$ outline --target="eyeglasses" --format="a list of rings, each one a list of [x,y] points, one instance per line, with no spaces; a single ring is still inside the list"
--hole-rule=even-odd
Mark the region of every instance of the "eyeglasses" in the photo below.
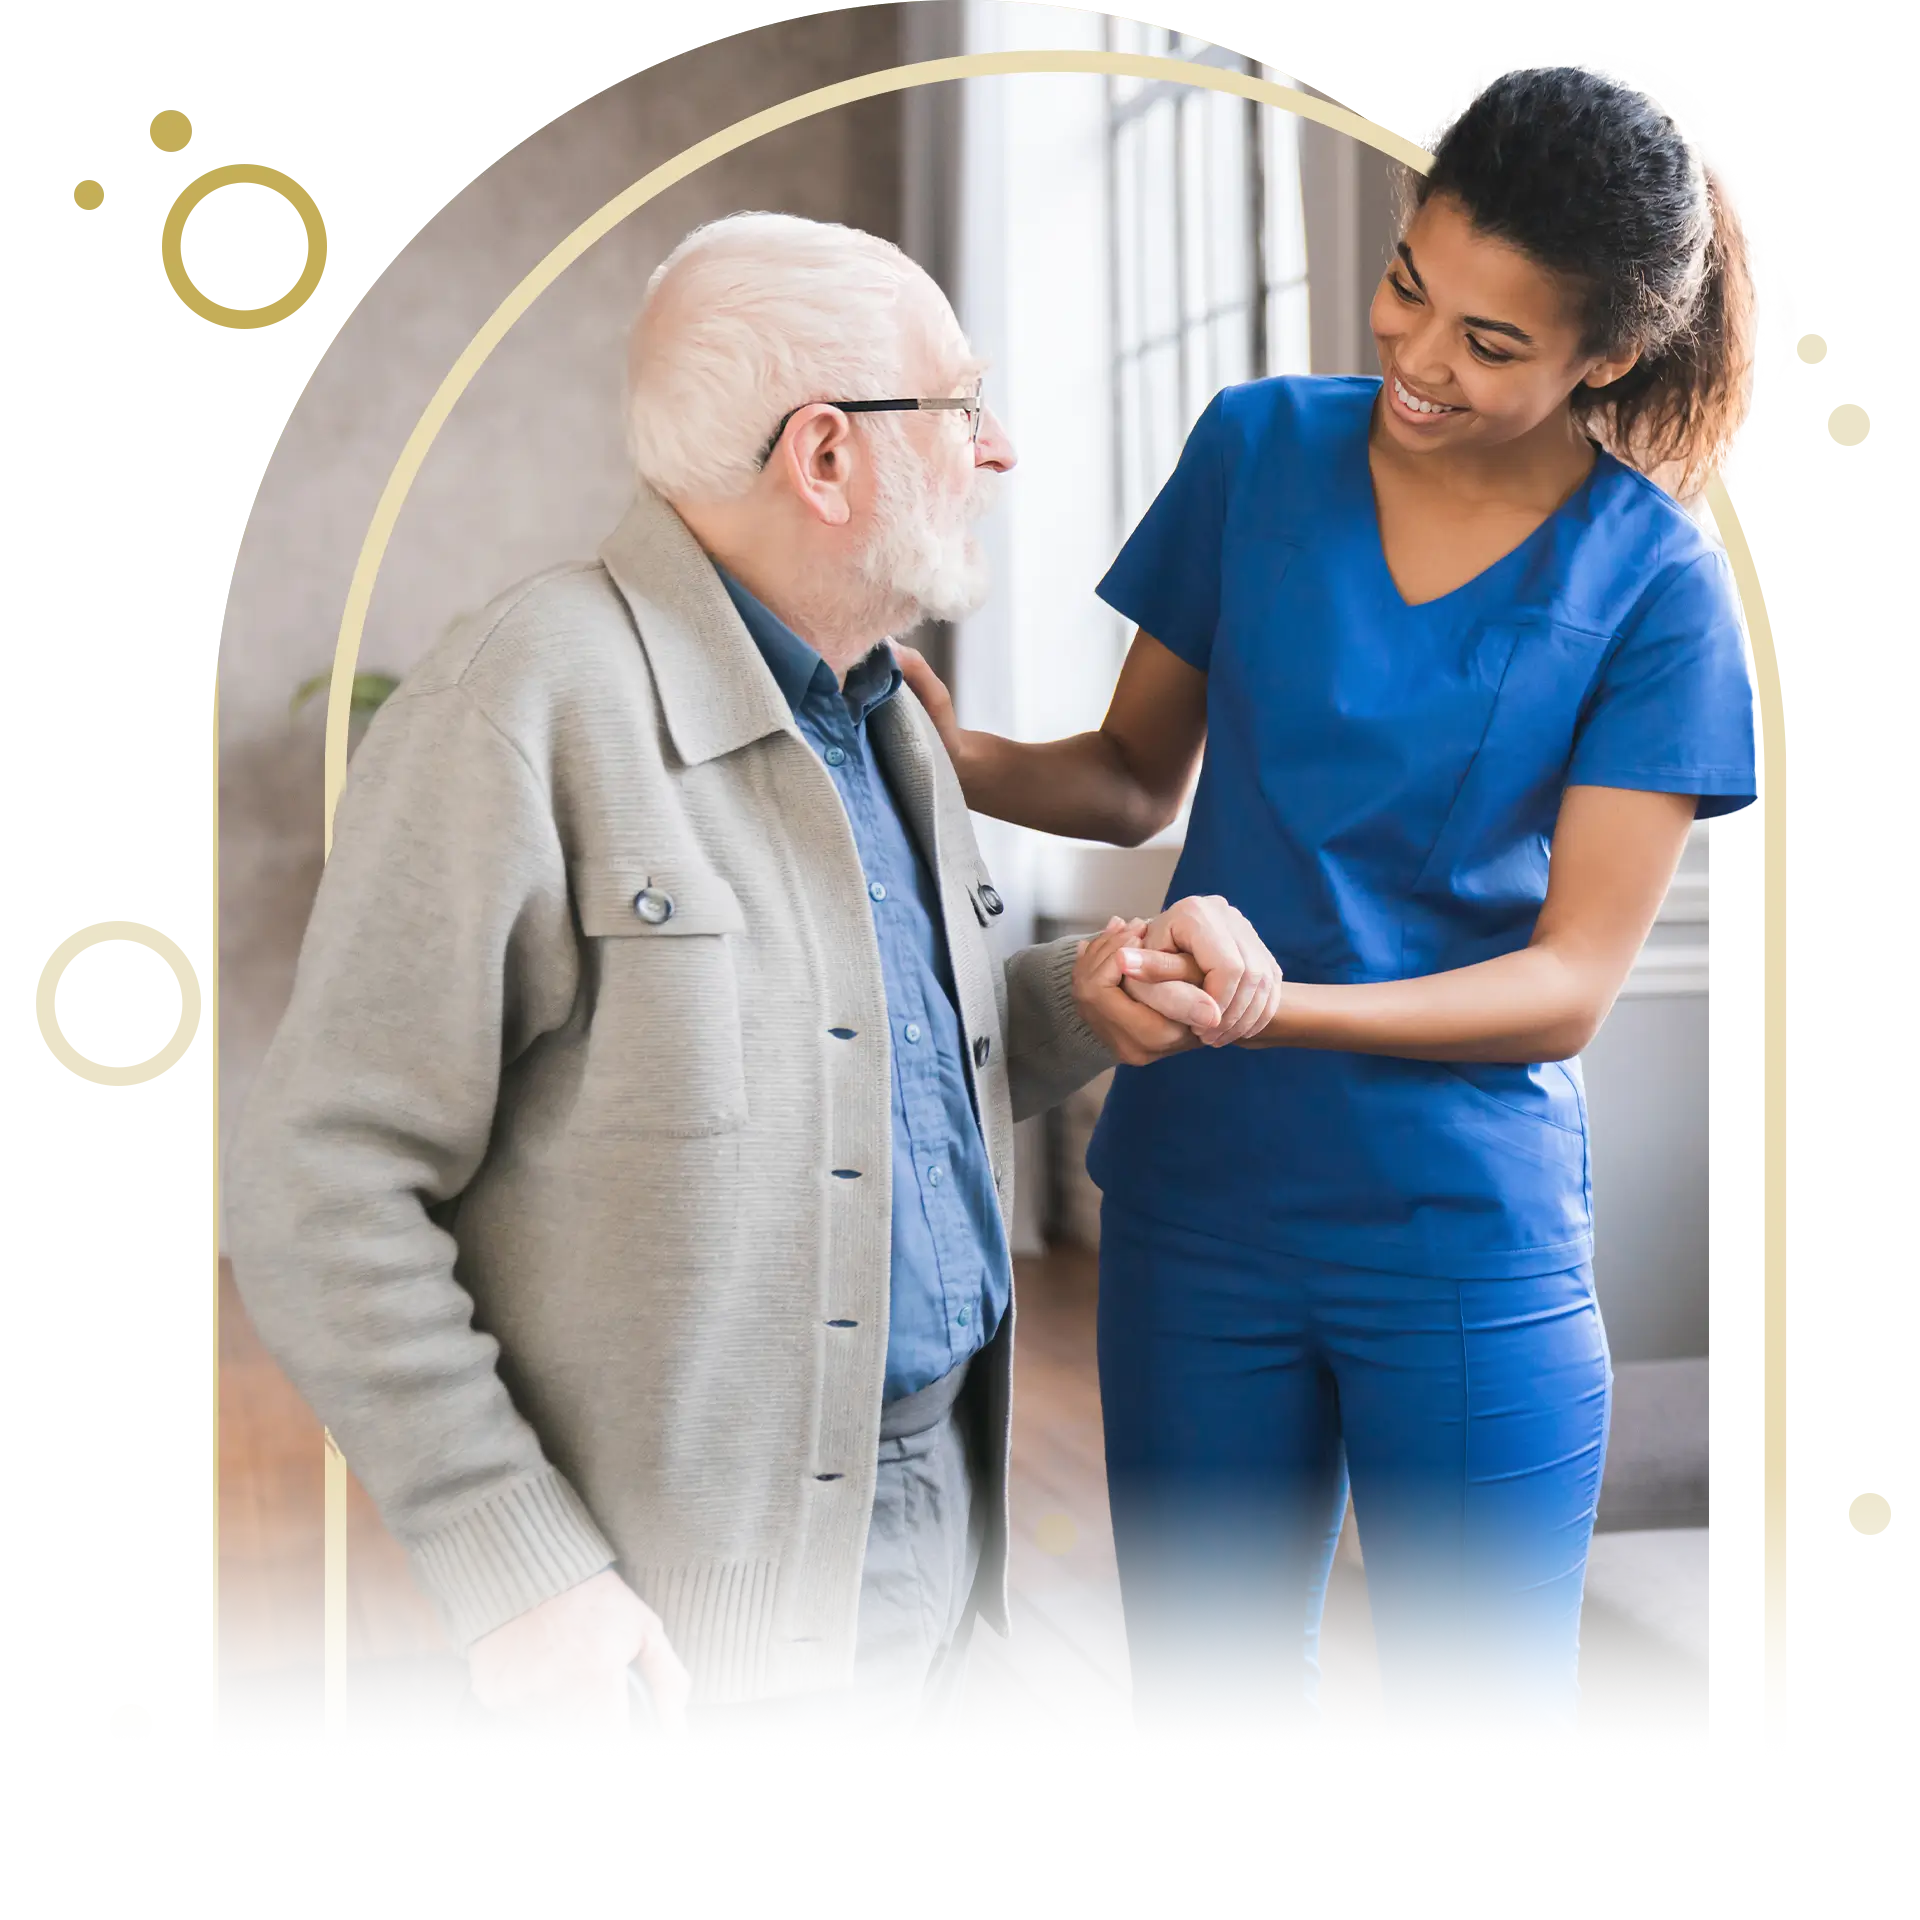
[[[964,411],[969,417],[969,443],[976,445],[984,406],[980,390],[977,386],[971,395],[962,397],[908,398],[873,400],[833,400],[803,403],[828,405],[846,413],[902,411]],[[804,408],[796,407],[782,417],[759,456],[758,465],[764,468],[793,417]]]

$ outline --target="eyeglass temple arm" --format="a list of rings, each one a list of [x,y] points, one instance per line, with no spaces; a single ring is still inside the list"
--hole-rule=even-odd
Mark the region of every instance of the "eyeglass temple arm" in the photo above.
[[[911,410],[963,410],[976,415],[983,406],[979,395],[967,397],[918,398],[867,401],[841,400],[805,404],[824,404],[845,412],[869,412]],[[759,456],[758,465],[764,468],[790,421],[801,408],[797,407],[782,417]]]

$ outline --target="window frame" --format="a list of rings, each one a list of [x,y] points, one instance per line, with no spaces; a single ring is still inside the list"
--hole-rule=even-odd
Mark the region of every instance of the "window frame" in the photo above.
[[[1284,299],[1309,299],[1303,208],[1293,208],[1296,273],[1275,279],[1274,110],[1250,99],[1241,101],[1240,176],[1243,186],[1244,283],[1224,297],[1206,267],[1196,274],[1196,250],[1206,248],[1209,235],[1196,231],[1192,152],[1212,131],[1202,122],[1196,139],[1192,122],[1231,98],[1180,82],[1115,75],[1107,81],[1107,142],[1110,374],[1113,437],[1112,500],[1117,535],[1123,538],[1170,472],[1180,444],[1211,393],[1196,394],[1197,356],[1205,353],[1211,389],[1223,360],[1217,345],[1221,323],[1243,312],[1245,335],[1243,378],[1308,369],[1282,364],[1275,317]],[[1133,129],[1161,110],[1170,113],[1173,176],[1163,203],[1171,207],[1171,244],[1160,249],[1170,266],[1173,308],[1170,327],[1157,329],[1148,307],[1154,248],[1146,196],[1122,175],[1145,165]],[[1108,18],[1104,39],[1109,50],[1157,54],[1272,79],[1258,61],[1171,30]],[[1175,407],[1171,453],[1156,443],[1164,429],[1150,384],[1154,359],[1172,348]],[[1208,226],[1205,184],[1201,184],[1198,225]],[[1297,159],[1289,174],[1297,203],[1300,177]],[[1203,284],[1199,302],[1189,299],[1197,280]]]
[[[1114,440],[1112,487],[1116,541],[1122,540],[1171,472],[1147,473],[1161,422],[1146,419],[1148,400],[1142,389],[1139,409],[1128,409],[1129,379],[1139,383],[1149,355],[1175,348],[1175,384],[1183,418],[1193,404],[1195,351],[1212,351],[1213,329],[1244,308],[1246,378],[1267,378],[1276,368],[1275,305],[1281,296],[1306,295],[1306,270],[1277,281],[1273,227],[1275,204],[1266,109],[1253,99],[1242,103],[1242,178],[1246,184],[1246,279],[1232,295],[1210,283],[1198,307],[1190,307],[1192,253],[1203,237],[1188,230],[1188,119],[1222,97],[1178,81],[1136,81],[1115,75],[1108,80],[1106,171],[1108,178],[1108,313]],[[1139,167],[1139,155],[1128,153],[1129,131],[1158,110],[1173,116],[1173,235],[1165,268],[1173,281],[1172,331],[1151,329],[1143,298],[1155,249],[1144,234],[1142,196],[1125,191],[1123,167]],[[1181,59],[1182,36],[1174,29],[1106,16],[1102,38],[1109,53],[1132,49]],[[1191,63],[1261,78],[1262,61],[1213,44],[1187,57]],[[1181,419],[1172,433],[1176,448],[1192,428],[1192,419]],[[1134,309],[1140,338],[1128,338],[1129,309]]]

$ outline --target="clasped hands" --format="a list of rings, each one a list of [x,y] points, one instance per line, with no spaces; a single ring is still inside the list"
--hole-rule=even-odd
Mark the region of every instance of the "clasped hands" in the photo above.
[[[1261,1033],[1277,1013],[1282,989],[1282,970],[1244,915],[1219,896],[1194,896],[1178,901],[1151,920],[1113,918],[1102,933],[1080,943],[1073,978],[1074,999],[1083,1017],[1123,1065],[1140,1065],[1195,1046],[1230,1046]]]

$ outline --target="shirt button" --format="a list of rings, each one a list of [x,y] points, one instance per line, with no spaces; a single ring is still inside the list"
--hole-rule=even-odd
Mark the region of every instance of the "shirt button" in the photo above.
[[[636,914],[648,924],[657,925],[665,923],[674,913],[674,903],[671,896],[662,890],[649,886],[636,895],[633,903]]]
[[[875,902],[884,901],[887,897],[887,887],[881,882],[876,880],[869,883],[868,891],[871,897]]]
[[[956,1316],[957,1324],[964,1328],[970,1323],[970,1309],[963,1305],[958,1310]]]
[[[824,756],[826,762],[829,766],[838,767],[844,764],[847,758],[845,751],[836,745],[827,749]]]
[[[930,1185],[937,1186],[942,1183],[944,1176],[943,1168],[936,1164],[929,1169],[927,1177]]]
[[[922,1031],[917,1023],[909,1022],[904,1029],[904,1037],[908,1043],[916,1043],[920,1040]]]

